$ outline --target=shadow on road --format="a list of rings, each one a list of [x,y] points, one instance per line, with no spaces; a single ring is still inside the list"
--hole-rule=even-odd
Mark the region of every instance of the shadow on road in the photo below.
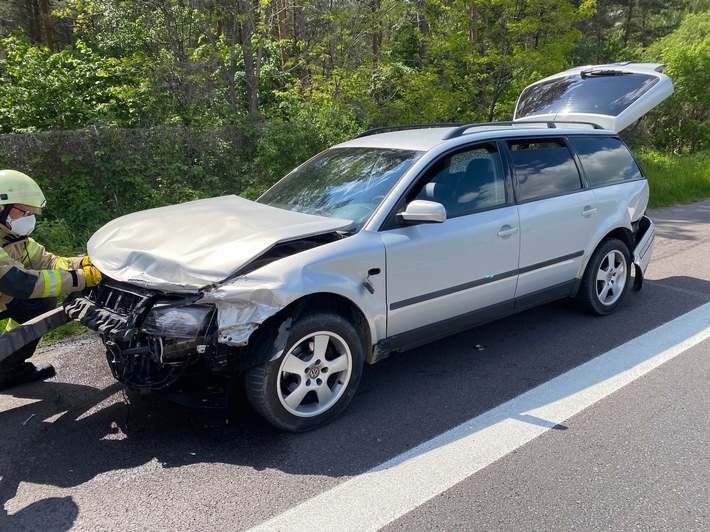
[[[698,224],[707,224],[710,220],[710,200],[694,203],[690,209],[689,206],[679,206],[654,210],[650,215],[656,225],[656,232],[657,236],[664,239],[677,240],[698,240],[698,238],[706,237],[706,233],[698,233],[697,228]]]

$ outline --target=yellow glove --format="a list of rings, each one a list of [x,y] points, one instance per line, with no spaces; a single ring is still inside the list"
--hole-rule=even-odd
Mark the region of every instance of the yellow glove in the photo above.
[[[102,277],[100,271],[96,267],[92,266],[84,266],[83,269],[86,281],[86,287],[92,287],[97,286],[101,281]]]
[[[82,267],[90,266],[94,266],[93,265],[88,255],[82,258],[81,263],[80,263]]]

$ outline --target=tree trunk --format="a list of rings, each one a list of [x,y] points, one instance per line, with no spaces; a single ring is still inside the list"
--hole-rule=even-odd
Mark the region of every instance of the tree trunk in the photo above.
[[[416,18],[418,33],[419,57],[423,64],[425,63],[427,54],[426,45],[426,40],[429,35],[429,28],[423,13],[425,2],[424,0],[417,0],[416,9]]]
[[[477,29],[478,21],[478,7],[474,4],[470,6],[469,15],[470,20],[469,33],[469,42],[475,43],[478,39],[478,27]]]
[[[245,78],[247,97],[247,105],[249,113],[253,115],[258,115],[259,111],[258,100],[258,93],[260,78],[259,67],[260,69],[260,61],[255,60],[255,53],[252,41],[254,34],[254,20],[256,15],[253,4],[248,0],[240,0],[237,4],[237,18],[234,20],[237,25],[237,33],[242,50],[245,69]]]
[[[294,4],[294,28],[295,26],[294,34],[295,40],[302,41],[306,39],[306,32],[305,28],[306,26],[304,12],[304,0],[296,0]]]
[[[282,70],[285,70],[288,58],[284,43],[288,39],[288,35],[286,19],[286,8],[284,0],[276,0],[276,14],[279,38],[280,44],[279,42],[280,57]]]
[[[37,0],[25,0],[26,10],[27,10],[28,32],[31,41],[36,44],[41,43],[40,30],[41,25],[39,5]]]
[[[380,0],[370,0],[371,27],[370,25],[372,41],[371,42],[373,65],[377,65],[382,38],[379,21],[378,20],[380,5]]]
[[[308,62],[308,55],[302,53],[302,47],[307,38],[306,29],[306,25],[304,13],[304,0],[295,0],[293,7],[293,22],[294,26],[293,33],[294,39],[298,44],[297,48],[298,49],[296,63],[302,71],[301,80],[302,88],[307,88],[310,84],[310,68]]]
[[[630,41],[631,27],[633,18],[634,0],[629,0],[627,6],[628,10],[626,16],[626,21],[623,40],[625,46],[628,45],[629,39]]]
[[[56,51],[55,48],[53,34],[50,17],[49,11],[48,0],[41,0],[41,4],[42,18],[43,19],[47,45],[50,51]]]

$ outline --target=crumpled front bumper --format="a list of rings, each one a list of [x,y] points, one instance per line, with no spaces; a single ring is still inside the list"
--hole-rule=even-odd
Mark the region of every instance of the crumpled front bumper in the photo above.
[[[64,310],[71,319],[78,321],[89,328],[98,332],[104,336],[110,335],[118,338],[123,341],[129,341],[135,331],[137,318],[142,314],[149,300],[145,295],[137,293],[127,293],[117,304],[109,305],[99,303],[99,288],[92,288],[72,295],[64,301]]]

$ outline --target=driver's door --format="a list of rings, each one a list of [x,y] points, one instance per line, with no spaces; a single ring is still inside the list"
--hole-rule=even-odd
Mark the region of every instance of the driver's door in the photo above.
[[[445,156],[424,177],[408,200],[423,199],[443,204],[447,211],[447,219],[441,223],[403,224],[383,230],[381,234],[386,250],[387,307],[388,311],[387,333],[389,337],[441,322],[457,319],[475,319],[478,311],[482,320],[486,312],[500,313],[512,308],[517,279],[520,233],[517,207],[512,204],[499,154],[494,143],[469,147]]]

